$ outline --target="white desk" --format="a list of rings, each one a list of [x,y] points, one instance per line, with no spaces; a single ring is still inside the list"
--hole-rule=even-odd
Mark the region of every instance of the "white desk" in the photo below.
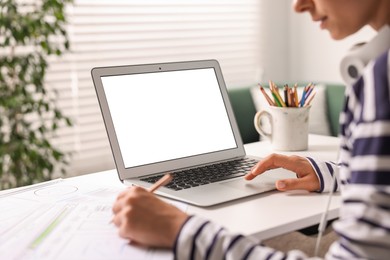
[[[282,192],[274,191],[207,208],[202,208],[189,205],[186,211],[190,214],[196,214],[216,222],[224,226],[231,231],[251,236],[259,240],[270,238],[284,233],[310,226],[319,222],[321,215],[325,208],[328,198],[327,194],[308,193],[303,191],[299,192]],[[322,136],[311,135],[309,139],[309,151],[289,153],[284,152],[283,154],[295,154],[304,156],[308,155],[315,158],[326,160],[335,160],[337,155],[338,143],[338,138]],[[121,188],[125,186],[119,180],[115,170],[110,170],[66,179],[67,183],[71,183],[81,186],[87,184],[87,187],[92,189],[108,187]],[[246,145],[247,154],[263,157],[273,152],[268,142],[264,141]],[[338,194],[333,197],[328,218],[336,218],[338,215],[338,210],[340,206],[340,198]],[[0,197],[9,191],[0,192]],[[8,199],[4,197],[1,199]]]
[[[216,206],[207,208],[201,208],[189,206],[188,213],[203,216],[228,228],[230,231],[252,236],[257,239],[262,240],[313,225],[319,223],[322,213],[326,206],[328,198],[327,194],[310,193],[294,191],[295,192],[283,192],[275,191],[246,198]],[[309,156],[315,158],[328,161],[337,159],[337,152],[339,145],[339,138],[316,135],[310,135],[309,140],[309,150],[301,152],[277,152],[286,155],[294,155]],[[274,152],[271,147],[268,140],[244,145],[248,155],[252,155],[263,157]],[[337,218],[340,205],[340,195],[336,194],[332,198],[328,219]]]

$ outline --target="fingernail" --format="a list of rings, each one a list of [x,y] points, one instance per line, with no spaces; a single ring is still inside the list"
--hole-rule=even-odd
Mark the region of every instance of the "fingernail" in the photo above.
[[[280,189],[284,189],[286,187],[286,183],[282,181],[278,181],[280,182],[277,182],[277,188]]]

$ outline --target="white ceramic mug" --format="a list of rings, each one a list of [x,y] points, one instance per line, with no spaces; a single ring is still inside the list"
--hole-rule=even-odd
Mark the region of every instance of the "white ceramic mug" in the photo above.
[[[307,150],[308,146],[308,127],[310,106],[306,107],[279,107],[271,106],[268,111],[264,110],[257,112],[254,118],[254,126],[259,134],[269,139],[274,149],[282,151],[294,151]],[[261,123],[266,118],[270,124],[270,131],[265,130],[263,125]]]

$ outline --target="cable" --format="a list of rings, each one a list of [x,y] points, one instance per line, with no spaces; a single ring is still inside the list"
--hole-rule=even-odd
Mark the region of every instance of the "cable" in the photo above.
[[[320,223],[318,229],[318,236],[316,242],[314,254],[314,256],[318,256],[321,240],[326,227],[327,220],[327,216],[331,202],[337,180],[336,176],[336,172],[335,171],[332,177],[332,183],[330,192],[328,198],[327,204],[324,212],[322,215]]]

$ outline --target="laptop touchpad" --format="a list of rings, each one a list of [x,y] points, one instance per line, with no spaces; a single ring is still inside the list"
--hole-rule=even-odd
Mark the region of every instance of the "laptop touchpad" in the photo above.
[[[244,191],[255,194],[256,193],[273,190],[276,189],[275,186],[275,180],[271,178],[261,178],[261,179],[249,181],[242,179],[237,179],[220,183],[218,184],[225,186],[226,186]]]

